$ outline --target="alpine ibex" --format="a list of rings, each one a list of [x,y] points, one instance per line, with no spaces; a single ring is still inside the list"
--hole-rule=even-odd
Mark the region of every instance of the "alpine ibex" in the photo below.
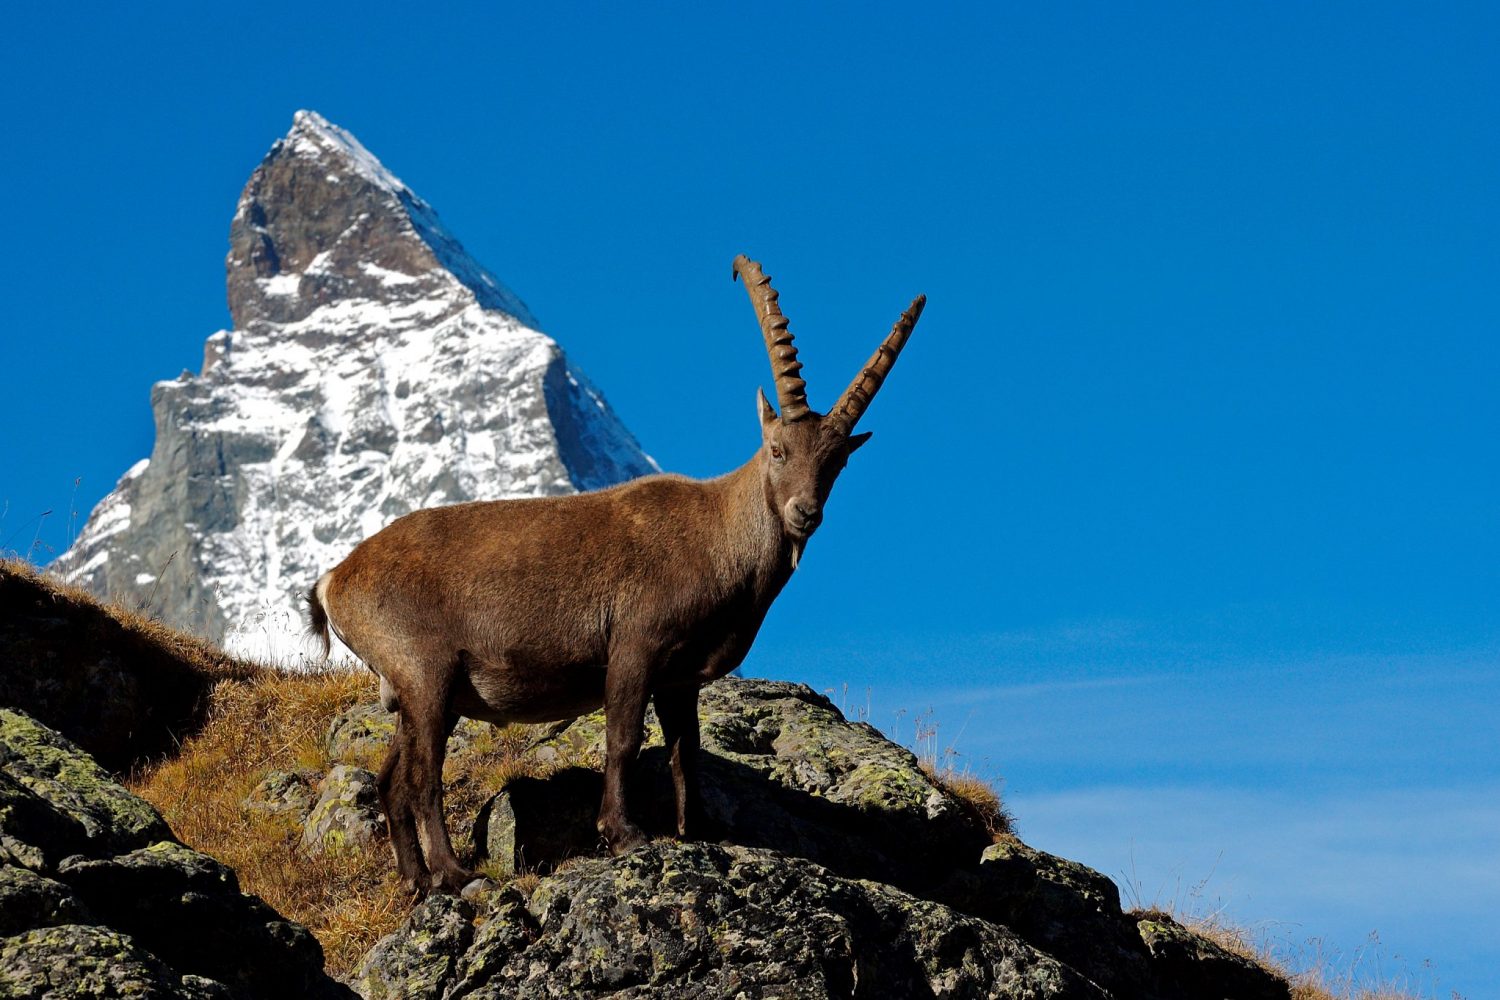
[[[461,715],[500,724],[555,721],[606,708],[606,783],[597,827],[613,853],[628,851],[646,839],[626,813],[625,774],[640,748],[647,698],[654,699],[673,773],[678,836],[688,836],[697,819],[698,688],[738,667],[823,516],[824,503],[849,456],[871,436],[852,432],[902,350],[926,302],[919,295],[827,415],[809,409],[794,341],[769,280],[758,264],[741,255],[733,261],[757,314],[772,365],[781,414],[758,392],[762,445],[746,465],[719,478],[700,482],[676,475],[653,475],[600,491],[564,497],[473,502],[412,512],[367,539],[309,590],[310,632],[328,649],[331,630],[380,677],[381,700],[399,723],[377,783],[399,874],[412,891],[458,891],[472,876],[457,862],[443,818],[441,777],[447,738]]]

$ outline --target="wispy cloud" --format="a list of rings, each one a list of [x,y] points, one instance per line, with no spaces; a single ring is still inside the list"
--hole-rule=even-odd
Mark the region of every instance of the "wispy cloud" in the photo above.
[[[1146,674],[1047,681],[938,689],[929,700],[936,706],[952,703],[969,703],[1011,698],[1033,698],[1059,694],[1141,687],[1180,680],[1182,675],[1164,673]]]
[[[1295,791],[1194,786],[1088,788],[1058,793],[1011,796],[1025,838],[1038,847],[1086,862],[1117,879],[1127,903],[1176,904],[1191,909],[1223,909],[1245,925],[1262,927],[1273,938],[1295,941],[1317,936],[1348,951],[1378,930],[1390,954],[1404,956],[1413,968],[1428,958],[1451,987],[1476,996],[1500,984],[1500,919],[1494,904],[1500,897],[1500,781],[1442,788],[1363,788],[1322,795]]]

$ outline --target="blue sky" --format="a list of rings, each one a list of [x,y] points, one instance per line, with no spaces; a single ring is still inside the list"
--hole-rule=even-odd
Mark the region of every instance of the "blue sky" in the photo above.
[[[1154,899],[1210,879],[1195,899],[1293,942],[1316,936],[1351,955],[1372,931],[1442,995],[1499,993],[1500,747],[1492,722],[1500,684],[1500,406],[1497,402],[1500,20],[1486,5],[1142,5],[763,7],[731,17],[689,6],[516,10],[259,5],[212,12],[163,4],[14,10],[0,52],[7,232],[0,244],[5,390],[0,396],[0,546],[47,555],[150,443],[149,384],[200,364],[203,338],[226,323],[222,261],[238,189],[297,108],[312,107],[350,130],[437,208],[470,250],[523,296],[665,468],[706,476],[739,464],[757,444],[751,397],[767,366],[730,258],[748,251],[775,277],[806,363],[813,405],[828,405],[916,291],[930,296],[918,333],[863,425],[876,434],[842,479],[822,528],[746,669],[810,682],[892,729],[928,709],[964,763],[1002,777],[1028,840],[1092,864]]]

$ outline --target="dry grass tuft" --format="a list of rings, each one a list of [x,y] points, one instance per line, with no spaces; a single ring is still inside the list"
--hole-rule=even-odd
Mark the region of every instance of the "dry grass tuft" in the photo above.
[[[1291,1000],[1420,1000],[1437,994],[1425,990],[1405,971],[1393,976],[1380,969],[1377,937],[1372,936],[1373,950],[1363,948],[1348,956],[1324,953],[1319,948],[1305,954],[1257,937],[1245,928],[1228,922],[1222,913],[1192,914],[1153,906],[1131,910],[1132,915],[1145,918],[1162,915],[1169,917],[1229,952],[1257,963],[1283,979],[1291,986]],[[1372,972],[1368,966],[1373,962],[1376,968]]]
[[[960,806],[988,832],[992,839],[1014,834],[1014,816],[1006,807],[997,783],[974,772],[967,764],[961,770],[957,763],[961,756],[954,743],[939,745],[939,727],[930,709],[913,716],[913,750],[924,773],[958,802]],[[904,710],[898,714],[896,728],[898,733]]]
[[[931,759],[921,759],[920,765],[925,774],[956,800],[965,811],[978,821],[993,839],[1013,833],[1014,817],[1004,805],[1000,791],[989,781],[973,773],[959,771],[950,767],[941,767]]]
[[[398,927],[409,911],[412,900],[401,891],[386,843],[313,857],[300,850],[301,826],[291,817],[252,811],[241,805],[269,770],[294,771],[318,778],[337,762],[330,758],[327,737],[333,719],[351,706],[376,699],[376,680],[368,673],[282,674],[268,672],[247,683],[223,681],[213,689],[209,721],[174,757],[134,776],[129,787],[157,806],[181,840],[236,869],[243,890],[257,895],[286,916],[307,926],[323,945],[330,974],[344,975],[379,938]],[[512,776],[540,773],[538,766],[522,758],[530,737],[526,727],[483,727],[465,747],[456,746],[445,764],[445,813],[461,859],[472,860],[471,825],[480,806]],[[383,752],[352,763],[378,769]]]
[[[399,888],[389,856],[383,846],[312,858],[300,850],[301,827],[288,817],[247,811],[241,804],[268,770],[324,770],[329,764],[325,737],[333,717],[356,702],[376,696],[372,676],[345,673],[294,676],[268,673],[248,683],[222,681],[212,691],[209,722],[185,744],[178,756],[134,776],[128,787],[156,805],[181,840],[235,868],[244,891],[256,894],[281,913],[308,926],[325,948],[330,973],[342,974],[382,935],[396,928],[410,907]]]
[[[350,760],[332,761],[327,737],[333,718],[356,704],[377,699],[376,680],[367,672],[284,673],[231,656],[215,645],[58,581],[22,560],[0,560],[0,641],[12,669],[0,675],[0,695],[71,734],[108,766],[131,773],[126,785],[156,806],[182,841],[234,868],[244,891],[258,895],[282,914],[307,926],[322,943],[330,972],[342,976],[380,937],[399,926],[412,902],[401,890],[385,843],[315,857],[302,852],[298,817],[248,809],[242,804],[270,770],[296,772],[315,783],[336,763],[352,763],[378,771],[385,752],[377,746]],[[511,777],[544,769],[522,757],[532,735],[526,727],[498,728],[471,724],[470,739],[450,753],[445,768],[445,808],[461,859],[473,861],[472,824],[479,807]],[[50,678],[91,679],[102,661],[111,670],[128,670],[140,697],[126,709],[136,731],[126,742],[102,743],[88,707],[100,704],[96,691],[82,682],[60,688]]]

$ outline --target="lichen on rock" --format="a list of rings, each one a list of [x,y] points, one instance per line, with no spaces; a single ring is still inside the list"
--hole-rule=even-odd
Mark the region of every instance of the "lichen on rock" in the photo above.
[[[97,926],[71,924],[34,929],[0,941],[0,996],[19,998],[129,998],[133,1000],[231,1000],[232,994],[223,985],[203,977],[178,974],[135,943],[129,936]]]
[[[1169,915],[1153,911],[1141,915],[1137,925],[1139,936],[1152,956],[1154,969],[1163,986],[1184,996],[1223,995],[1239,1000],[1288,1000],[1287,983],[1257,963],[1227,950],[1207,938],[1190,930]]]
[[[874,879],[915,890],[949,870],[954,858],[975,859],[992,838],[924,772],[915,756],[866,725],[849,723],[829,700],[802,684],[731,677],[705,687],[700,695],[701,765],[705,828],[699,835],[774,850],[815,861],[848,876]],[[548,790],[529,793],[529,801],[556,819],[518,822],[556,843],[597,845],[590,810],[597,813],[598,789],[563,772],[546,781]],[[635,769],[630,806],[648,831],[665,834],[676,828],[670,808],[670,775],[659,729],[648,716],[645,747]],[[541,761],[603,759],[604,731],[602,712],[580,718],[527,751]],[[558,855],[545,845],[521,843],[518,856],[555,861]],[[503,817],[515,812],[515,803],[496,803],[491,814]],[[476,832],[476,844],[497,840],[483,829]],[[558,832],[558,824],[570,824],[569,833]]]
[[[0,791],[0,809],[26,810],[17,804],[17,785],[42,801],[54,815],[49,838],[60,837],[63,843],[34,843],[45,855],[75,850],[117,852],[172,837],[167,825],[149,804],[121,787],[101,766],[64,737],[22,713],[0,707],[0,767],[14,784],[9,791]],[[23,823],[25,831],[36,827]],[[17,837],[25,842],[24,832]]]
[[[18,866],[6,864],[0,866],[0,938],[28,929],[88,922],[88,910],[66,885]]]
[[[417,997],[442,997],[447,984],[454,979],[459,964],[474,937],[475,910],[471,902],[451,896],[440,895],[431,897],[414,909],[406,924],[406,932],[390,935],[373,948],[352,975],[351,980],[361,995],[369,1000],[404,1000]]]
[[[213,859],[178,842],[153,806],[122,788],[89,757],[63,737],[22,714],[0,708],[0,904],[0,995],[22,997],[179,997],[197,1000],[278,1000],[282,997],[336,998],[348,993],[324,974],[322,949],[307,931],[241,890],[235,872]]]
[[[284,814],[293,817],[299,824],[305,820],[317,799],[309,779],[304,775],[293,771],[273,770],[268,772],[242,803],[243,807],[250,812]]]
[[[375,774],[362,768],[341,764],[333,767],[319,784],[319,797],[303,824],[302,848],[310,853],[338,852],[373,843],[384,829],[379,806]]]
[[[783,997],[1106,997],[1105,993],[1005,929],[883,885],[840,878],[810,862],[751,848],[656,842],[620,858],[581,860],[543,879],[528,900],[513,891],[494,893],[472,912],[464,902],[429,903],[414,911],[406,926],[377,949],[386,956],[442,953],[442,961],[366,961],[354,983],[365,997],[440,996],[448,998],[653,996],[666,998],[750,996]],[[472,935],[463,929],[466,911],[481,925]],[[431,976],[439,968],[452,971],[435,983]],[[404,979],[390,973],[408,968],[414,970]],[[448,961],[455,947],[461,949],[458,963]]]

